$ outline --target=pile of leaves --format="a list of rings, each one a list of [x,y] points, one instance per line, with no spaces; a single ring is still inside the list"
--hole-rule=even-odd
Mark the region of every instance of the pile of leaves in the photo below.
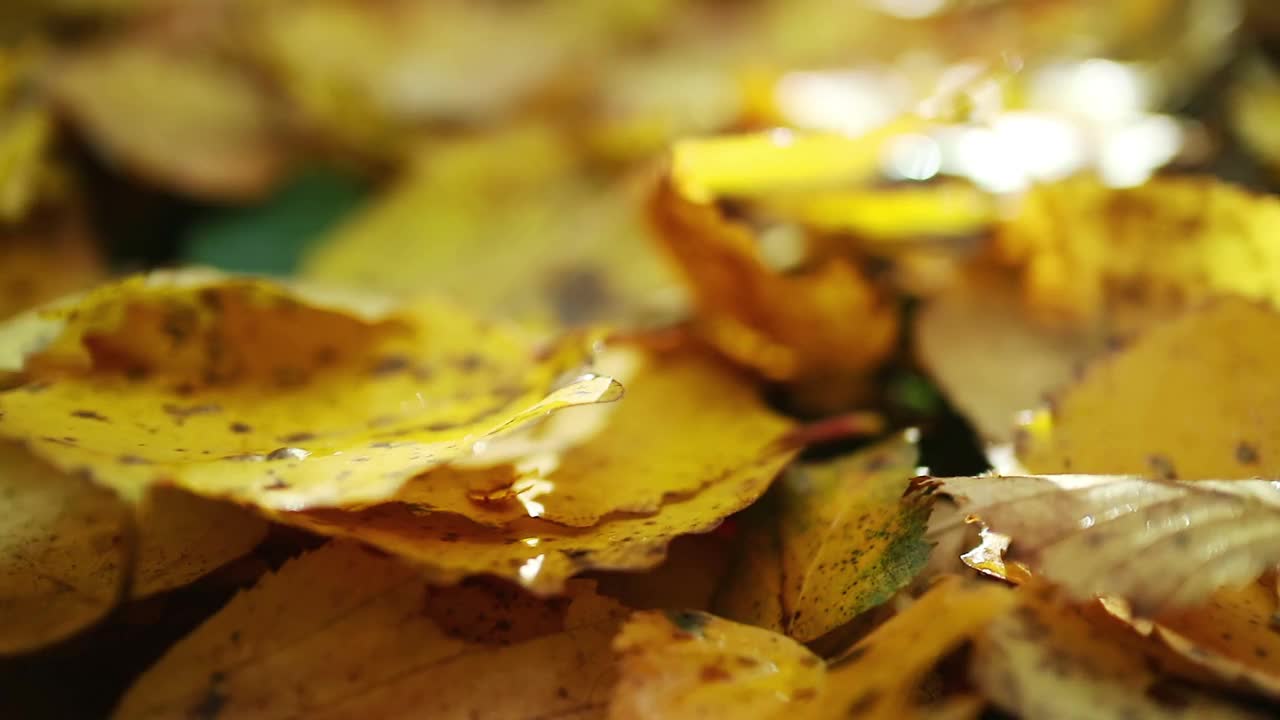
[[[1032,718],[1271,718],[1280,709],[1280,199],[1266,191],[1280,136],[1271,126],[1267,7],[1254,8],[1249,32],[1199,22],[1195,2],[983,3],[913,20],[859,3],[537,2],[17,0],[0,14],[0,716],[155,718]],[[1061,71],[1066,30],[1081,29],[1104,51],[1147,57],[1157,92],[1131,114],[1067,112],[1037,95],[1035,77]],[[1090,139],[1078,165],[1052,178],[1026,164],[1018,185],[992,171],[1018,151],[1001,129],[1035,117]],[[1177,127],[1178,147],[1148,164],[1115,166],[1115,146]],[[865,126],[848,126],[849,97],[908,80]],[[1091,58],[1076,70],[1119,73],[1120,61]],[[1246,168],[1254,190],[1217,178]],[[934,47],[938,58],[899,58],[908,47]],[[978,137],[988,162],[964,165]]]

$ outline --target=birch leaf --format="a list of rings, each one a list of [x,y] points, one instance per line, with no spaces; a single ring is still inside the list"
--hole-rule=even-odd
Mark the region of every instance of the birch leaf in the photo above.
[[[548,346],[530,332],[473,319],[447,305],[425,301],[375,316],[262,280],[164,275],[123,280],[42,314],[17,319],[0,330],[1,346],[28,348],[19,385],[0,394],[0,434],[29,442],[33,451],[68,472],[84,471],[128,498],[137,499],[148,486],[164,481],[199,494],[267,508],[298,508],[374,502],[388,498],[417,473],[470,453],[474,446],[565,406],[616,398],[621,390],[611,379],[588,374],[565,384],[588,355],[579,337]]]
[[[210,714],[249,718],[313,717],[318,718],[532,718],[548,716],[603,717],[615,673],[608,645],[627,612],[614,602],[596,595],[590,583],[571,583],[567,597],[542,601],[524,597],[510,586],[480,584],[451,588],[427,588],[412,568],[353,546],[334,543],[292,561],[237,598],[172,648],[124,696],[114,715],[118,720]]]
[[[619,656],[620,678],[610,705],[609,720],[640,720],[657,717],[679,720],[720,716],[762,720],[786,718],[803,711],[822,693],[826,673],[821,659],[791,639],[759,628],[730,622],[705,613],[690,611],[647,611],[633,614],[612,644]]]

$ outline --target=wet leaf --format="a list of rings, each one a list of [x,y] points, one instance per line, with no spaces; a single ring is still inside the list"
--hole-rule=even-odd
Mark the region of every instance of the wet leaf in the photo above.
[[[1280,223],[1280,200],[1254,195],[1208,177],[1155,179],[1136,188],[1112,189],[1089,177],[1036,187],[1025,197],[1016,217],[996,229],[995,246],[997,253],[1020,268],[1027,302],[1047,320],[1070,323],[1094,318],[1105,310],[1109,301],[1121,296],[1148,306],[1180,306],[1218,294],[1230,294],[1272,303],[1280,301],[1280,246],[1270,241]]]
[[[923,537],[931,506],[929,494],[911,484],[917,462],[916,444],[904,438],[889,441],[847,457],[823,463],[800,464],[787,472],[779,483],[780,516],[779,533],[782,552],[782,599],[787,634],[807,643],[853,619],[862,612],[883,603],[912,580],[925,563],[931,546]]]
[[[480,524],[498,527],[530,516],[573,527],[588,527],[615,513],[654,513],[667,498],[688,496],[761,457],[764,450],[795,426],[765,406],[754,384],[721,361],[698,349],[647,350],[618,342],[600,353],[594,369],[625,384],[626,397],[614,404],[567,409],[534,430],[535,455],[522,455],[516,463],[486,470],[466,467],[445,468],[412,480],[393,498],[397,502],[465,516]],[[495,442],[480,458],[494,457],[501,449]],[[555,442],[564,447],[547,450]]]
[[[235,599],[161,658],[125,695],[114,715],[120,719],[219,714],[228,717],[281,718],[286,717],[345,718],[594,717],[603,717],[615,673],[608,645],[627,612],[619,605],[595,594],[590,583],[572,582],[567,597],[537,601],[504,584],[482,583],[450,588],[427,588],[413,569],[354,546],[332,544],[294,560]]]
[[[183,51],[147,42],[107,44],[85,49],[61,59],[51,79],[51,91],[60,106],[110,163],[118,164],[156,184],[199,197],[228,200],[249,199],[263,195],[281,175],[288,160],[286,148],[273,125],[271,106],[249,79],[232,65],[188,49]]]
[[[1268,714],[1245,710],[1190,686],[1156,674],[1143,654],[1114,640],[1114,631],[1092,622],[1079,610],[1055,603],[1042,587],[1031,585],[1018,590],[1019,608],[995,619],[976,641],[971,673],[984,694],[1003,710],[1033,720],[1067,717],[1114,718],[1262,718]]]
[[[922,708],[917,691],[923,678],[945,655],[976,635],[991,621],[1008,611],[1014,602],[1013,593],[998,585],[970,583],[953,576],[941,580],[914,604],[882,625],[852,648],[844,657],[833,661],[826,683],[827,690],[817,704],[820,710],[811,716],[824,719],[851,717],[885,720],[928,716],[930,709]],[[973,707],[967,699],[959,698],[964,707]]]
[[[847,379],[875,367],[892,349],[898,330],[897,309],[852,262],[836,256],[817,266],[783,274],[770,269],[763,261],[752,229],[728,217],[714,204],[694,202],[680,195],[669,183],[662,186],[650,203],[663,243],[680,268],[694,297],[696,327],[720,350],[734,360],[777,380]],[[832,385],[826,385],[826,394],[832,394]]]
[[[527,518],[496,528],[481,526],[459,515],[398,503],[383,504],[358,512],[335,510],[278,514],[279,520],[323,534],[353,538],[422,565],[434,582],[454,582],[466,576],[488,574],[508,579],[540,594],[559,592],[568,577],[589,570],[640,570],[655,567],[663,561],[667,545],[677,536],[713,531],[725,517],[751,504],[766,490],[776,474],[794,456],[796,449],[774,441],[755,446],[755,455],[741,464],[709,469],[710,482],[693,494],[668,498],[652,515],[612,514],[587,528],[570,528],[538,518]]]
[[[919,313],[912,329],[920,360],[953,403],[986,439],[998,442],[1012,441],[1019,413],[1041,407],[1052,391],[1069,384],[1087,360],[1105,349],[1101,333],[1060,328],[1042,323],[1024,306],[1013,287],[997,274],[980,272],[968,275],[929,301]]]
[[[1120,352],[1092,366],[1080,382],[1059,394],[1050,412],[1039,415],[1026,426],[1017,457],[1030,473],[1135,473],[1170,479],[1251,477],[1280,475],[1280,420],[1280,387],[1273,381],[1280,364],[1275,348],[1280,347],[1280,313],[1241,299],[1224,298],[1169,323],[1156,326]]]
[[[34,452],[69,472],[83,472],[134,500],[155,483],[173,484],[196,493],[262,507],[294,509],[376,502],[390,497],[413,475],[471,453],[478,442],[498,437],[561,407],[616,398],[621,391],[613,379],[588,373],[566,384],[587,357],[581,337],[547,345],[523,329],[478,321],[445,304],[424,300],[390,312],[264,281],[205,275],[157,275],[127,279],[41,314],[16,319],[0,331],[4,347],[28,349],[20,385],[0,394],[0,434],[29,442]]]
[[[720,619],[708,614],[692,611],[651,611],[632,614],[612,644],[619,656],[620,676],[609,710],[610,720],[639,720],[658,717],[671,719],[721,717],[772,719],[790,717],[805,710],[822,692],[826,672],[822,660],[793,640],[769,631]]]
[[[1264,694],[1274,699],[1280,697],[1280,635],[1275,620],[1280,611],[1274,591],[1260,583],[1250,583],[1241,587],[1222,589],[1211,595],[1203,605],[1190,609],[1175,609],[1160,613],[1150,620],[1134,618],[1126,603],[1104,599],[1103,606],[1116,617],[1130,624],[1141,633],[1155,637],[1186,661],[1207,670],[1230,684]]]
[[[0,442],[0,497],[4,498],[6,508],[0,534],[0,654],[26,651],[58,641],[100,619],[128,594],[144,596],[185,585],[251,550],[265,535],[267,523],[237,508],[207,501],[176,490],[161,489],[151,496],[135,521],[129,508],[108,490],[91,485],[87,480],[62,473],[13,443]]]
[[[385,195],[330,234],[304,259],[302,275],[322,281],[374,288],[382,292],[415,293],[425,286],[484,314],[575,325],[598,320],[641,322],[680,306],[679,297],[667,298],[675,284],[661,257],[649,245],[648,230],[638,200],[638,188],[627,179],[604,186],[572,162],[567,144],[547,129],[533,126],[427,147],[409,172]]]
[[[963,501],[963,509],[995,532],[1011,539],[1005,558],[1022,562],[1076,599],[1087,600],[1099,595],[1114,596],[1130,602],[1145,617],[1162,608],[1195,606],[1221,587],[1245,585],[1280,563],[1280,487],[1270,481],[1250,480],[1180,483],[1121,476],[1061,476],[952,478],[943,481],[943,491]]]

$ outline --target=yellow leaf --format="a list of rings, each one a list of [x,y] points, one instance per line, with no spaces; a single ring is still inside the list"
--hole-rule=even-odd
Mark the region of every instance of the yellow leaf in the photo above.
[[[817,699],[825,681],[825,669],[821,659],[796,642],[778,634],[693,611],[651,611],[632,614],[612,644],[619,657],[619,678],[609,710],[609,720],[645,720],[658,717],[674,720],[714,717],[727,717],[764,720],[789,717]]]
[[[422,565],[434,581],[448,583],[470,575],[485,574],[506,578],[540,594],[559,592],[568,577],[589,570],[642,570],[661,564],[668,544],[677,536],[711,531],[725,518],[751,504],[767,489],[774,476],[795,455],[795,448],[776,442],[764,442],[754,447],[754,455],[740,465],[724,464],[707,468],[708,484],[692,495],[669,498],[651,515],[616,514],[604,517],[596,524],[585,528],[570,528],[533,517],[510,523],[500,528],[484,527],[456,514],[437,512],[400,503],[388,503],[357,512],[334,510],[277,514],[279,520],[323,534],[353,538]],[[670,433],[679,434],[673,420],[667,424]]]
[[[427,588],[414,571],[394,561],[350,545],[332,544],[294,560],[238,597],[171,649],[126,694],[113,716],[121,720],[212,714],[250,718],[466,718],[603,717],[615,673],[608,645],[626,612],[620,605],[596,595],[590,583],[572,582],[567,597],[538,601],[497,583],[476,583],[454,588]]]
[[[131,530],[130,510],[112,492],[58,471],[13,443],[0,442],[0,494],[7,506],[0,527],[0,654],[26,651],[60,640],[103,617],[131,589],[133,596],[145,596],[187,584],[252,549],[265,535],[267,523],[237,508],[207,501],[170,488],[155,491],[138,517],[136,530]]]
[[[1239,298],[1223,298],[1166,324],[1155,327],[1122,351],[1092,366],[1082,381],[1058,395],[1050,413],[1037,417],[1023,431],[1018,450],[1018,459],[1031,473],[1137,473],[1172,479],[1226,478],[1280,475],[1280,387],[1274,380],[1280,368],[1280,313]]]
[[[1163,608],[1195,606],[1219,588],[1249,583],[1280,563],[1280,487],[1270,481],[1250,480],[1179,483],[1122,476],[1053,475],[1036,477],[984,477],[944,479],[943,490],[962,501],[963,509],[1009,541],[1006,559],[1022,562],[1079,601],[1103,595],[1123,598],[1145,617]]]
[[[1118,298],[1140,298],[1144,304],[1177,306],[1217,294],[1233,294],[1270,303],[1280,302],[1280,246],[1271,241],[1280,225],[1280,201],[1270,197],[1253,195],[1213,179],[1155,179],[1137,188],[1111,189],[1088,177],[1035,188],[1024,199],[1017,215],[995,231],[995,250],[1003,259],[1019,267],[1028,303],[1046,319],[1072,323],[1094,319]]]
[[[679,194],[692,203],[706,204],[721,196],[747,197],[860,183],[873,179],[879,171],[881,157],[886,140],[923,124],[922,120],[908,116],[864,135],[855,137],[840,134],[810,133],[779,129],[767,132],[680,140],[672,148],[672,182]]]
[[[209,276],[159,275],[120,281],[34,317],[21,318],[0,329],[3,347],[30,347],[20,384],[0,394],[0,434],[28,442],[33,451],[64,470],[85,472],[130,499],[137,499],[149,485],[164,482],[202,494],[266,508],[295,509],[377,502],[392,496],[413,475],[472,453],[475,446],[566,406],[617,398],[621,389],[609,378],[588,373],[567,384],[560,377],[574,373],[587,356],[579,337],[547,346],[520,329],[476,320],[447,305],[422,300],[373,320],[319,296],[257,280]]]
[[[328,236],[305,258],[301,274],[320,281],[366,287],[399,294],[414,293],[427,286],[483,314],[576,325],[597,319],[633,323],[659,319],[680,307],[678,294],[672,299],[674,279],[648,241],[649,234],[633,178],[603,184],[570,161],[573,149],[546,127],[524,127],[431,146],[387,194]]]
[[[785,632],[785,613],[782,602],[783,588],[782,551],[775,514],[778,509],[770,496],[745,510],[740,517],[740,530],[733,560],[722,586],[718,589],[713,606],[715,612],[731,620],[752,625],[780,633]]]
[[[817,712],[803,717],[818,719],[856,717],[871,720],[893,720],[926,716],[927,710],[920,707],[916,691],[924,677],[946,654],[981,632],[987,624],[1007,611],[1014,603],[1013,594],[1005,588],[992,584],[975,584],[953,576],[943,578],[914,604],[882,625],[852,648],[846,656],[833,662]]]
[[[50,82],[55,99],[109,162],[120,164],[152,182],[197,196],[216,199],[250,199],[266,193],[285,169],[287,153],[270,116],[271,107],[248,77],[214,57],[137,42],[94,47],[67,56],[57,64]]]
[[[978,686],[988,698],[1005,711],[1032,720],[1069,717],[1126,720],[1133,718],[1261,718],[1269,715],[1235,706],[1184,683],[1157,675],[1144,655],[1114,638],[1115,630],[1090,621],[1080,610],[1053,602],[1043,587],[1031,585],[1018,590],[1019,608],[995,619],[976,642],[971,671]]]
[[[897,309],[850,260],[834,257],[818,266],[784,274],[771,270],[760,257],[757,241],[749,227],[729,219],[714,204],[696,203],[682,196],[668,183],[662,184],[650,203],[660,229],[662,242],[681,269],[694,297],[697,327],[727,356],[776,380],[836,378],[858,375],[876,366],[891,351],[898,333]]]
[[[823,232],[853,235],[871,249],[900,249],[896,244],[910,240],[973,236],[985,231],[995,219],[995,205],[992,196],[971,186],[953,183],[918,188],[864,188],[784,194],[761,201],[764,211],[772,215],[802,223],[807,227]]]
[[[966,416],[986,439],[998,442],[1012,441],[1019,413],[1040,407],[1050,392],[1070,383],[1087,360],[1104,350],[1102,334],[1084,330],[1066,329],[1044,324],[1029,311],[1003,277],[975,271],[928,301],[918,314],[913,327],[915,344],[920,360],[956,408]]]
[[[587,527],[614,513],[654,513],[667,498],[689,496],[736,468],[747,466],[761,456],[762,450],[788,432],[794,425],[765,406],[752,382],[721,361],[694,348],[659,351],[616,345],[602,352],[594,368],[624,383],[627,395],[616,404],[565,409],[539,428],[546,436],[532,438],[535,445],[547,446],[560,434],[572,432],[583,437],[565,439],[565,448],[523,456],[514,464],[484,470],[465,467],[443,468],[410,481],[393,499],[397,502],[465,516],[479,524],[497,527],[530,516],[573,527]],[[497,444],[480,458],[499,453]]]
[[[778,517],[782,580],[782,603],[786,634],[804,642],[815,640],[884,602],[913,579],[926,562],[931,547],[923,537],[932,501],[928,491],[911,484],[918,458],[915,443],[905,438],[895,438],[863,451],[828,462],[803,464],[793,467],[780,479]]]
[[[1276,616],[1280,611],[1274,591],[1260,583],[1250,583],[1238,588],[1228,588],[1217,591],[1200,607],[1167,611],[1157,615],[1151,620],[1135,619],[1125,604],[1104,600],[1103,606],[1116,617],[1130,624],[1141,633],[1154,636],[1187,661],[1208,671],[1228,682],[1275,698],[1280,697],[1280,633],[1276,633]]]

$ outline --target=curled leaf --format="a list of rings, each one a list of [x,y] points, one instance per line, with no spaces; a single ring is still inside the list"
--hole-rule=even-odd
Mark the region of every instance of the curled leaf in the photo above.
[[[659,227],[661,240],[683,273],[693,295],[697,315],[695,324],[717,348],[734,360],[777,380],[844,378],[870,370],[889,353],[898,334],[897,309],[850,260],[834,257],[819,265],[784,274],[766,266],[750,227],[727,217],[717,205],[689,200],[669,182],[662,184],[650,204]]]
[[[506,585],[484,583],[453,588],[428,588],[411,568],[351,545],[332,544],[292,561],[237,598],[176,645],[132,686],[114,713],[120,720],[220,713],[233,717],[397,718],[529,717],[531,713],[591,717],[603,714],[615,673],[608,645],[627,611],[612,601],[596,595],[590,583],[574,582],[565,598],[535,600]]]
[[[610,705],[609,720],[641,720],[658,717],[676,720],[722,716],[756,719],[782,719],[805,711],[822,693],[826,673],[821,659],[791,639],[759,628],[738,624],[695,611],[649,611],[632,614],[612,644],[619,657],[619,679]]]
[[[1280,312],[1239,298],[1223,298],[1153,328],[1119,352],[1092,366],[1079,383],[1061,392],[1049,411],[1034,418],[1024,427],[1019,441],[1018,458],[1032,473],[1135,473],[1170,479],[1280,476],[1280,386],[1273,381],[1280,364],[1275,350],[1280,347]]]
[[[549,347],[522,329],[475,320],[448,306],[426,301],[380,315],[343,307],[343,303],[258,280],[178,275],[128,279],[0,329],[9,347],[27,347],[20,384],[0,395],[0,434],[28,442],[34,452],[65,470],[85,472],[129,498],[138,498],[148,486],[164,481],[200,494],[267,508],[296,508],[376,502],[390,497],[413,475],[468,454],[482,440],[491,439],[566,406],[617,398],[621,389],[609,378],[588,373],[572,379],[587,355],[578,337]]]
[[[1262,718],[1267,714],[1244,709],[1188,685],[1159,675],[1141,652],[1116,640],[1115,629],[1095,622],[1080,610],[1054,602],[1044,588],[1033,585],[1018,590],[1018,608],[995,619],[976,640],[971,672],[982,693],[1003,710],[1033,720],[1068,717],[1109,718]]]
[[[1065,476],[952,478],[943,481],[943,491],[963,501],[964,510],[1010,542],[1005,558],[1022,562],[1078,600],[1102,595],[1119,597],[1131,603],[1140,615],[1148,617],[1160,608],[1192,606],[1203,601],[1219,588],[1247,584],[1280,562],[1280,487],[1271,481],[1251,480],[1182,483],[1121,476]]]

